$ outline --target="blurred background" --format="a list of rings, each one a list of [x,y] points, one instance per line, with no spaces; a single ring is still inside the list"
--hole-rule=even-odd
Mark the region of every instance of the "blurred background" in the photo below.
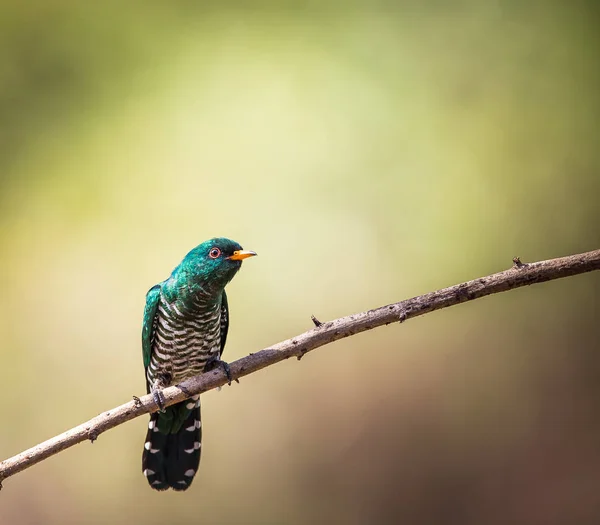
[[[0,10],[0,354],[2,366],[0,456],[2,460],[145,392],[140,340],[141,319],[146,289],[165,278],[190,248],[211,236],[225,235],[258,252],[228,287],[232,321],[225,357],[230,361],[311,328],[310,314],[326,321],[509,268],[514,255],[531,262],[600,248],[598,9],[593,1],[303,2],[206,3],[185,1],[99,2],[3,0]],[[5,481],[0,500],[1,525],[107,523],[314,524],[527,524],[600,523],[600,275],[593,273],[496,295],[337,342],[303,358],[278,364],[203,398],[203,465],[187,493],[157,493],[149,489],[140,467],[146,416],[103,434],[95,444],[81,444]]]

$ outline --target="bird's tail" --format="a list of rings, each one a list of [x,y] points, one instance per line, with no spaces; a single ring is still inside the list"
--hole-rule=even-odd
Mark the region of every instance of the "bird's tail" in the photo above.
[[[202,436],[200,406],[199,395],[193,398],[166,408],[164,412],[151,414],[142,459],[142,470],[152,488],[161,491],[169,488],[182,491],[189,487],[198,468],[200,459]]]

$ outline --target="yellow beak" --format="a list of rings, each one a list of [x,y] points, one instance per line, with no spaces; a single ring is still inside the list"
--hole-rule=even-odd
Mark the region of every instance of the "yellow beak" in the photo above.
[[[257,253],[252,251],[246,250],[237,250],[239,251],[234,251],[233,255],[228,258],[231,260],[243,260],[247,258],[252,257],[257,255]]]

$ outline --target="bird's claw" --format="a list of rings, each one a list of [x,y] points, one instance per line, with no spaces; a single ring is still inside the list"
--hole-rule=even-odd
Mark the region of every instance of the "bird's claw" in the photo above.
[[[192,397],[192,395],[187,388],[180,384],[176,385],[188,398],[191,397]]]
[[[229,364],[225,361],[222,360],[217,357],[216,358],[209,360],[205,368],[205,371],[209,371],[219,367],[223,370],[226,376],[228,381],[228,385],[231,386],[232,381],[231,370]],[[240,382],[237,380],[236,378],[236,382]]]
[[[226,375],[228,382],[228,386],[231,386],[232,380],[231,374],[231,370],[229,364],[226,362],[221,360],[220,362],[219,360],[219,365],[223,370]]]
[[[159,408],[159,412],[164,413],[165,411],[165,399],[164,395],[161,390],[153,390],[152,393],[153,399],[158,408]]]

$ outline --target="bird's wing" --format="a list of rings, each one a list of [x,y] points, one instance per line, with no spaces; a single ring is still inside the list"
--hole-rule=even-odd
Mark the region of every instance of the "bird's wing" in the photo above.
[[[229,311],[227,297],[225,291],[223,291],[221,305],[220,330],[220,337],[221,357],[224,350],[228,332],[229,324]]]
[[[158,283],[148,291],[146,297],[146,303],[144,311],[142,334],[142,346],[144,367],[147,368],[150,364],[157,320],[157,313],[160,296],[160,286]]]

